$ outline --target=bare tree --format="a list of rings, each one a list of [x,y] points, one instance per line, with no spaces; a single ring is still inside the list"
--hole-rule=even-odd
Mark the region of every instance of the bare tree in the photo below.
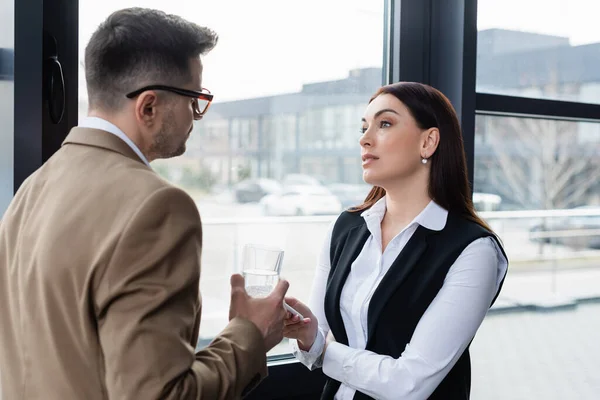
[[[587,128],[598,129],[591,124],[566,121],[511,117],[507,118],[486,118],[488,123],[486,128],[489,145],[492,150],[489,165],[491,183],[503,198],[510,199],[525,208],[540,208],[547,209],[568,208],[588,203],[588,195],[593,186],[598,184],[600,176],[600,137],[588,138],[583,134]]]

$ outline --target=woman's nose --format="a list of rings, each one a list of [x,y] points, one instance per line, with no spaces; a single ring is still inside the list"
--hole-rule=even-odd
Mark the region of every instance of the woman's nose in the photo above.
[[[372,144],[372,140],[370,137],[369,132],[368,130],[363,133],[364,134],[360,137],[359,142],[360,146],[363,147],[370,147]]]

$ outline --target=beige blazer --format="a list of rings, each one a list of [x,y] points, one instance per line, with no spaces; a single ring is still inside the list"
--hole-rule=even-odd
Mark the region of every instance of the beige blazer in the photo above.
[[[233,319],[209,347],[195,354],[201,311],[199,288],[202,230],[198,210],[190,197],[161,178],[142,162],[128,145],[111,133],[88,128],[74,128],[59,151],[22,185],[0,223],[0,396],[3,400],[208,399],[238,399],[266,376],[266,352],[261,334],[254,324],[242,319]]]

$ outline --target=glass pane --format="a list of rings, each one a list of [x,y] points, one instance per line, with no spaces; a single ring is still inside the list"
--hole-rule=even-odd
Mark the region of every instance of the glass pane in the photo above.
[[[0,142],[3,144],[0,147],[0,219],[1,219],[13,196],[14,164],[14,87],[14,0],[0,0]]]
[[[596,0],[554,0],[541,2],[536,0],[478,0],[478,23],[477,91],[482,92],[592,103],[600,103],[600,31],[597,27],[597,16],[600,12],[600,3]]]
[[[600,297],[600,159],[600,123],[590,123],[509,117],[477,116],[476,123],[475,163],[475,195],[479,195],[482,215],[503,240],[511,265],[501,294],[473,342],[473,397],[491,399],[524,398],[562,399],[595,399],[600,387],[600,377],[596,372],[600,356],[597,335],[600,325]],[[508,365],[519,365],[517,369],[509,369]]]
[[[195,4],[182,0],[163,1],[141,0],[95,2],[80,0],[80,58],[93,31],[115,9],[133,6],[151,7],[184,16],[194,22],[213,28],[221,36],[217,47],[204,58],[203,84],[215,97],[204,119],[195,125],[184,155],[174,159],[155,161],[152,166],[157,172],[186,190],[196,201],[203,219],[204,233],[201,287],[203,302],[200,347],[209,342],[227,323],[229,300],[229,276],[239,270],[242,246],[250,241],[282,247],[285,251],[282,273],[291,283],[289,294],[308,301],[317,258],[330,222],[343,208],[361,203],[370,189],[363,182],[358,140],[362,114],[370,97],[382,83],[383,35],[384,2],[351,0],[288,2],[270,0],[235,2],[234,11],[230,2],[204,2]],[[87,102],[83,67],[80,72],[80,118],[87,114]],[[278,354],[290,351],[285,341],[270,354]]]

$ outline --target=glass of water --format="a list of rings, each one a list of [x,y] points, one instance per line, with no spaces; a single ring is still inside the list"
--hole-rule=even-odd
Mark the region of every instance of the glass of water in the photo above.
[[[242,262],[242,273],[245,279],[245,287],[249,296],[259,298],[268,296],[278,283],[283,259],[284,251],[276,247],[253,244],[248,244],[243,247]]]

